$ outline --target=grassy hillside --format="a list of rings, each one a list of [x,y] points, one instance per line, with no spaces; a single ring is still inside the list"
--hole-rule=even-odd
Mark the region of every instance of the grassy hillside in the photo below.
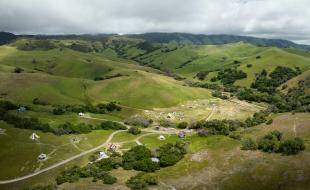
[[[266,69],[269,72],[273,71],[277,66],[284,66],[293,68],[296,67],[300,67],[302,71],[310,70],[310,53],[304,51],[291,49],[283,50],[278,48],[260,47],[244,43],[234,43],[236,44],[214,45],[185,46],[169,47],[171,48],[163,47],[160,49],[136,58],[137,61],[148,66],[159,68],[162,70],[169,70],[193,80],[197,73],[203,71],[210,72],[206,78],[209,83],[211,78],[217,75],[217,71],[226,68],[236,67],[247,73],[248,77],[234,83],[237,85],[249,87],[255,78],[255,74],[261,72],[262,69]],[[169,52],[165,50],[169,48]]]
[[[282,91],[287,92],[287,89],[294,87],[298,87],[298,82],[300,81],[304,81],[305,83],[305,89],[306,87],[305,92],[308,94],[310,94],[310,72],[309,70],[296,77],[288,81],[280,87],[281,89],[283,85],[287,85],[288,87]]]

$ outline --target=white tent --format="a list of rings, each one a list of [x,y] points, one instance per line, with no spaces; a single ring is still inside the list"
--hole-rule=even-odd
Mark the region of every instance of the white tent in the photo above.
[[[162,135],[161,135],[157,138],[160,140],[166,140],[166,138]]]
[[[110,158],[109,157],[105,152],[101,151],[99,152],[99,156],[97,160],[98,161],[106,158]]]
[[[39,160],[46,160],[47,159],[47,155],[43,153],[41,153],[38,157]]]
[[[36,133],[32,133],[30,137],[31,140],[36,140],[40,138]]]
[[[84,113],[80,112],[78,115],[81,117],[85,115]]]

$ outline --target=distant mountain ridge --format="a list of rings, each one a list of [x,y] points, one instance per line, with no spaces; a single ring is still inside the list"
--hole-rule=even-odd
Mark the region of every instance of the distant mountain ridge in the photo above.
[[[281,48],[295,48],[302,49],[310,51],[310,45],[305,45],[297,44],[288,40],[276,39],[271,39],[252,37],[248,36],[226,35],[227,34],[219,35],[208,35],[200,34],[178,33],[147,33],[143,34],[139,34],[127,35],[128,37],[142,39],[146,40],[151,42],[164,43],[174,42],[182,44],[208,45],[217,45],[231,43],[244,42],[259,46],[269,46],[267,47],[273,46]]]
[[[11,33],[7,32],[0,32],[0,45],[6,44],[17,38],[17,36]]]
[[[6,32],[0,32],[0,45],[6,44],[19,37],[27,37],[41,39],[72,39],[76,38],[92,40],[102,40],[108,38],[112,36],[124,36],[128,38],[139,39],[155,43],[166,43],[175,42],[179,44],[209,45],[218,45],[232,43],[243,42],[248,43],[259,46],[275,47],[282,48],[295,48],[310,51],[310,45],[297,44],[293,42],[288,40],[278,39],[272,39],[253,37],[248,36],[228,35],[225,34],[221,35],[189,34],[191,33],[155,33],[133,34],[120,35],[116,34],[85,34],[77,35],[79,34],[59,35],[16,35],[12,33]]]

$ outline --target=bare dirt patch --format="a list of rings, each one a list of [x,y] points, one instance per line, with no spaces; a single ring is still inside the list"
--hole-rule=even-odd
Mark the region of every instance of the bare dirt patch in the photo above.
[[[203,150],[203,151],[198,152],[194,154],[193,153],[190,159],[191,161],[200,162],[204,161],[204,160],[208,159],[209,155],[207,150]]]

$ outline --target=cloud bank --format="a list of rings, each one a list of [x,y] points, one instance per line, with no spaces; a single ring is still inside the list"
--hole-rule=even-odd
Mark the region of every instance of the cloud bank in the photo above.
[[[260,37],[288,39],[300,43],[305,43],[310,44],[310,0],[193,0],[0,0],[0,30],[12,32],[20,34],[65,34],[74,33],[78,34],[85,33],[128,33],[163,32],[181,32],[205,34],[224,34],[247,35]]]

